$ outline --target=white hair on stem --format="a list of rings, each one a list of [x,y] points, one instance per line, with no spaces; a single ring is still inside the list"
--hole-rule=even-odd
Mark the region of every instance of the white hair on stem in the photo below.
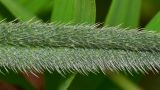
[[[97,28],[97,24],[93,25],[79,24],[75,25],[69,24],[45,23],[39,22],[30,22],[32,23],[26,22],[20,23],[8,22],[10,23],[2,22],[0,24],[0,66],[3,67],[7,71],[7,69],[11,69],[16,72],[19,71],[25,72],[29,71],[33,73],[34,72],[43,72],[45,69],[51,73],[56,70],[59,73],[63,75],[67,73],[80,72],[78,73],[87,74],[90,72],[97,73],[101,71],[105,73],[106,70],[117,71],[126,71],[130,72],[134,71],[138,73],[138,72],[147,73],[148,69],[158,73],[158,69],[160,68],[160,34],[152,31],[144,31],[146,30],[139,31],[139,29],[120,28],[119,26],[111,27],[107,27]]]

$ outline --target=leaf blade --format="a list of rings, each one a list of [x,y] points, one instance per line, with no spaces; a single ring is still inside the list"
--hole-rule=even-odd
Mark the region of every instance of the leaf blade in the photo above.
[[[19,19],[24,21],[28,21],[34,18],[35,18],[35,21],[37,19],[34,14],[25,9],[17,3],[11,0],[2,0],[0,1],[4,4],[2,5],[5,5],[12,14]]]
[[[110,10],[107,17],[106,16],[105,25],[114,26],[116,26],[122,24],[123,27],[127,27],[125,26],[129,27],[127,26],[136,27],[138,25],[140,13],[141,0],[120,0],[122,1],[117,0],[113,0],[112,3]]]
[[[160,24],[159,26],[160,22],[160,13],[159,11],[147,25],[145,28],[148,30],[158,31],[159,33],[160,29]]]
[[[93,23],[91,24],[95,23],[96,13],[95,4],[95,0],[54,0],[54,5],[52,15],[51,21],[66,22],[81,23],[88,23],[90,24]]]

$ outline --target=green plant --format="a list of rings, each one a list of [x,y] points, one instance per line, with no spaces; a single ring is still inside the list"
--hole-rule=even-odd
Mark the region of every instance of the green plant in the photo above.
[[[40,23],[41,24],[35,23],[31,24],[19,23],[13,24],[15,23],[0,23],[1,31],[0,30],[1,37],[1,54],[2,66],[10,68],[16,71],[16,68],[21,69],[25,71],[26,68],[30,70],[35,70],[39,72],[44,69],[48,69],[55,70],[59,71],[59,73],[64,70],[64,72],[70,71],[76,71],[83,72],[87,71],[96,72],[99,68],[105,73],[105,69],[114,70],[121,70],[126,69],[130,70],[132,69],[136,71],[140,70],[140,71],[144,72],[145,68],[152,69],[159,66],[159,55],[160,45],[159,40],[160,36],[158,33],[146,31],[138,31],[137,29],[133,30],[129,30],[113,27],[95,28],[92,26],[86,26],[82,25],[72,26]]]
[[[151,22],[146,26],[146,29],[139,29],[137,28],[140,15],[141,0],[124,0],[120,1],[116,0],[113,0],[107,16],[105,22],[104,26],[96,24],[96,9],[95,0],[47,0],[54,5],[46,7],[48,10],[52,11],[51,17],[49,20],[53,23],[44,23],[43,20],[46,21],[39,14],[44,12],[42,8],[43,6],[47,6],[49,4],[44,0],[36,0],[31,3],[26,0],[18,0],[14,2],[11,0],[1,0],[0,2],[12,13],[17,20],[11,21],[2,21],[0,24],[0,65],[2,68],[2,73],[16,71],[14,72],[19,72],[19,71],[27,73],[30,72],[34,74],[36,72],[42,73],[45,72],[45,77],[48,82],[52,82],[54,78],[50,76],[49,72],[54,74],[56,71],[63,76],[68,77],[61,79],[60,84],[55,88],[58,90],[74,89],[76,87],[69,88],[76,77],[78,77],[77,73],[89,75],[90,72],[95,73],[101,73],[101,70],[105,74],[110,74],[110,78],[123,89],[139,90],[139,88],[135,85],[125,76],[121,74],[116,74],[110,71],[116,72],[121,71],[132,73],[137,72],[135,73],[148,73],[148,69],[154,72],[158,72],[159,67],[160,52],[159,54],[160,49],[159,44],[160,34],[158,33],[159,27],[159,21],[160,17],[159,13],[155,16]],[[105,80],[103,76],[97,78],[93,76],[95,80],[99,81],[95,86],[103,82],[108,82],[110,81],[102,81]],[[1,13],[0,15],[0,19],[4,19],[5,15]],[[95,89],[91,84],[89,89]],[[48,84],[47,87],[51,87],[53,85]],[[24,84],[22,86],[27,90],[27,88]],[[16,77],[16,74],[12,74],[11,77],[13,76]],[[26,83],[25,80],[21,79],[22,82]],[[31,89],[35,89],[29,85],[28,86]],[[7,79],[8,82],[14,82],[8,79]],[[24,7],[24,3],[29,3]],[[146,31],[152,29],[156,31]],[[15,84],[21,85],[21,83],[17,83]],[[71,73],[71,76],[66,74]],[[32,7],[33,4],[36,7]],[[51,88],[45,88],[50,90]],[[38,4],[34,3],[41,2]],[[35,18],[32,20],[30,19]]]

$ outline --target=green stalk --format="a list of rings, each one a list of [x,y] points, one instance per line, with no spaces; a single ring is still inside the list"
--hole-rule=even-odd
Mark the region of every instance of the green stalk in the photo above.
[[[146,73],[146,69],[152,70],[160,67],[159,65],[160,55],[160,43],[159,39],[160,37],[159,33],[152,32],[148,31],[138,31],[137,29],[133,30],[124,30],[120,28],[112,27],[97,28],[93,28],[93,26],[64,25],[41,23],[0,23],[0,46],[1,44],[0,53],[0,66],[10,68],[10,69],[23,71],[28,70],[28,71],[33,70],[39,72],[43,71],[44,69],[53,71],[55,70],[60,73],[65,72],[76,72],[83,73],[87,74],[87,72],[97,72],[100,70],[104,72],[106,69],[113,70],[126,70],[131,71],[132,69],[138,72],[138,71]]]
[[[103,71],[105,74],[106,70],[117,71],[125,71],[127,70],[129,72],[133,71],[138,72],[147,73],[147,70],[157,71],[157,67],[158,69],[160,68],[159,63],[160,65],[160,52],[136,52],[124,50],[106,49],[97,49],[69,48],[60,48],[42,47],[44,48],[36,47],[38,48],[32,47],[20,47],[1,45],[0,50],[0,66],[6,68],[11,69],[15,71],[20,71],[27,72],[25,71],[34,72],[42,72],[45,70],[52,72],[52,71],[56,71],[62,75],[66,73],[75,72],[81,73],[84,74],[88,74],[88,72],[92,72],[94,73],[98,72]]]
[[[129,29],[127,30],[122,28],[114,27],[94,28],[96,27],[85,25],[65,25],[61,24],[61,25],[57,24],[37,23],[0,23],[0,44],[5,45],[19,46],[28,47],[60,47],[79,48],[83,48],[104,49],[117,49],[135,51],[137,52],[142,51],[148,51],[153,52],[160,51],[160,43],[159,38],[160,40],[160,34],[155,32],[147,31],[138,31],[138,29]]]

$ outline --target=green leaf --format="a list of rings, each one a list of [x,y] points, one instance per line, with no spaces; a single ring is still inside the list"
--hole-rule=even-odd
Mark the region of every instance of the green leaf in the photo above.
[[[27,7],[28,7],[28,9],[35,13],[36,13],[45,7],[47,7],[48,4],[51,3],[51,0],[34,0],[30,1],[30,2]]]
[[[0,0],[1,4],[2,2],[4,6],[5,4],[6,8],[8,8],[9,11],[17,18],[23,21],[27,21],[32,19],[35,18],[35,21],[37,19],[34,14],[29,11],[21,6],[21,5],[16,2],[12,0]]]
[[[15,18],[7,9],[0,1],[0,13],[3,18],[4,19],[6,19],[3,21],[11,21],[15,19]]]
[[[160,12],[158,12],[155,16],[148,24],[145,28],[148,30],[151,30],[158,31],[159,33],[160,29]]]
[[[53,0],[15,0],[15,2],[17,2],[22,5],[23,5],[24,8],[26,8],[31,12],[35,14],[40,12],[41,11],[45,9],[43,8],[47,8],[50,3],[52,3]]]
[[[91,24],[95,23],[96,12],[95,1],[96,0],[54,0],[53,10],[52,15],[51,21],[62,22],[80,23],[87,23]]]
[[[118,73],[111,73],[110,77],[112,80],[114,82],[120,86],[121,86],[122,90],[129,90],[127,89],[132,90],[141,90],[141,88],[140,88],[135,84],[131,82],[131,80],[122,74]]]
[[[114,26],[116,26],[122,24],[122,27],[137,27],[138,25],[140,14],[140,12],[141,0],[113,0],[108,14],[105,22],[105,25]]]

